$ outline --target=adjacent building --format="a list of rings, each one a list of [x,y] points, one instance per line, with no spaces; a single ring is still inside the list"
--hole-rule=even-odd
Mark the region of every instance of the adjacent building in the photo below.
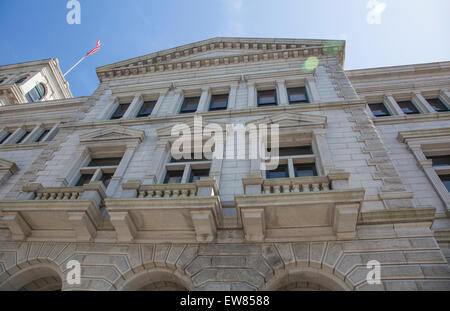
[[[138,57],[98,68],[99,87],[91,96],[74,99],[55,59],[0,67],[0,290],[450,290],[450,62],[344,71],[345,41],[290,39],[214,38]],[[180,159],[171,152],[178,140],[176,132],[200,134],[199,144],[204,147],[213,135],[223,137],[223,148],[213,147],[216,157],[187,153]],[[256,137],[251,129],[268,141],[268,151],[279,150],[279,165],[261,169],[261,156],[250,157]],[[380,282],[367,281],[378,262],[380,266]],[[80,262],[80,283],[75,277]],[[195,146],[198,140],[185,140]],[[278,133],[270,131],[277,125]]]

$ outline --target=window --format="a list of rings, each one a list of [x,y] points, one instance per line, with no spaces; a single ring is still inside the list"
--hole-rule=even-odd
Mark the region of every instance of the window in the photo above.
[[[0,78],[0,84],[2,84],[6,79],[7,78]]]
[[[289,174],[288,165],[279,165],[278,168],[277,168],[273,170],[268,170],[266,174],[266,178],[268,179],[281,178],[288,178],[289,176]]]
[[[228,99],[228,95],[213,95],[211,98],[210,106],[209,110],[211,111],[220,110],[225,110],[227,109]]]
[[[313,176],[317,176],[317,172],[315,164],[296,164],[295,166],[294,164],[295,177],[302,177]]]
[[[389,112],[383,103],[378,103],[376,104],[369,104],[369,108],[370,108],[372,112],[375,117],[379,117],[390,116],[390,114]]]
[[[113,114],[111,118],[111,120],[120,119],[122,118],[130,105],[129,103],[125,104],[119,104],[119,105]]]
[[[20,78],[15,81],[15,84],[19,84],[23,82],[27,79],[27,76],[24,76]]]
[[[44,98],[46,94],[46,90],[44,85],[41,83],[40,83],[32,89],[25,95],[29,103],[30,102],[37,102]]]
[[[432,160],[433,166],[434,167],[446,166],[450,166],[450,155],[447,155],[443,156],[434,156],[426,157],[431,160]]]
[[[442,182],[446,188],[449,193],[450,191],[450,175],[441,175],[439,176]]]
[[[16,143],[16,144],[20,144],[30,133],[32,131],[26,131],[20,138]]]
[[[167,171],[164,181],[164,184],[172,184],[181,183],[184,172],[183,170],[171,170]]]
[[[313,152],[311,146],[301,146],[297,147],[285,147],[279,148],[279,155],[280,157],[285,156],[292,156],[305,155],[309,155],[313,154]]]
[[[76,184],[77,186],[81,186],[89,183],[93,181],[98,180],[102,181],[105,187],[107,188],[116,170],[120,163],[122,158],[118,157],[112,158],[93,158],[87,166],[80,169],[80,174],[81,176]]]
[[[36,142],[41,142],[50,131],[51,130],[44,130],[40,136],[34,141]]]
[[[147,101],[143,103],[142,106],[137,115],[138,118],[142,117],[146,117],[150,116],[152,112],[156,105],[156,101]]]
[[[305,87],[299,87],[295,88],[288,88],[287,90],[289,102],[290,104],[294,104],[309,103],[309,100],[306,89]]]
[[[433,99],[427,99],[428,103],[432,106],[435,111],[440,112],[449,111],[448,107],[439,99],[437,98]]]
[[[2,139],[1,138],[0,144],[2,144],[13,134],[9,132],[8,132],[6,136]]]
[[[185,98],[185,99],[181,108],[180,113],[192,113],[197,111],[198,106],[200,98],[201,97],[193,97],[189,98]]]
[[[198,170],[192,170],[191,173],[189,181],[191,183],[196,181],[203,177],[209,177],[209,174],[210,170],[208,169],[200,169]]]
[[[405,114],[417,114],[421,113],[419,111],[411,101],[400,101],[402,102],[398,102],[399,107],[400,107]]]
[[[268,90],[264,91],[258,91],[257,97],[258,99],[258,106],[277,106],[277,95],[276,90]]]

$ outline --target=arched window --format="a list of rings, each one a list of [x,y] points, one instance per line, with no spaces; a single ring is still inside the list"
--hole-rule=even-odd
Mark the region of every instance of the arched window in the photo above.
[[[27,76],[24,76],[20,78],[15,81],[15,84],[19,84],[23,82],[27,79]]]
[[[26,99],[27,97],[28,102],[37,102],[41,100],[46,94],[46,90],[45,86],[41,83],[40,83],[37,85],[26,94]]]
[[[7,78],[1,77],[0,80],[0,84],[2,84],[6,79]]]

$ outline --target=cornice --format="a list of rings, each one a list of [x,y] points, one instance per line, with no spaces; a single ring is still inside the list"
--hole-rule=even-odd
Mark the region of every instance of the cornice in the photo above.
[[[373,121],[376,126],[381,125],[399,124],[408,123],[417,123],[428,122],[439,121],[450,120],[450,112],[441,112],[437,113],[433,113],[421,114],[411,115],[391,116],[374,118]]]
[[[70,108],[74,108],[74,106],[80,106],[86,103],[91,97],[77,97],[79,98],[61,99],[48,101],[44,101],[35,103],[24,103],[13,105],[9,105],[0,107],[0,114],[11,113],[18,113],[22,112],[27,113],[35,111],[53,109],[63,108],[67,108],[68,105]]]
[[[303,57],[316,56],[318,57],[336,55],[343,67],[345,48],[345,41],[306,40],[292,39],[248,39],[216,38],[151,54],[137,58],[97,68],[97,74],[101,82],[111,78],[126,76],[135,76],[149,73],[178,71],[185,69],[197,69],[203,67],[215,67],[225,65],[278,60]],[[238,55],[205,57],[201,59],[190,60],[182,59],[187,56],[200,55],[204,55],[208,51],[215,51],[217,50],[230,50],[243,51],[243,53]]]

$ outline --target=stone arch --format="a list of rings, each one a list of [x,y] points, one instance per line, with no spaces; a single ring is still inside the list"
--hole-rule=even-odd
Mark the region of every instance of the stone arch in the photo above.
[[[285,290],[290,291],[294,290],[303,291],[347,291],[352,290],[343,281],[336,276],[321,269],[309,267],[305,267],[301,268],[294,268],[278,272],[266,283],[265,290],[274,291],[280,290],[285,291]]]
[[[0,283],[0,291],[54,291],[61,290],[63,282],[63,275],[58,266],[48,263],[43,263],[41,264],[34,264],[24,268],[20,269],[14,273],[13,273],[4,281]]]
[[[189,291],[193,289],[193,286],[191,280],[185,276],[181,275],[178,271],[173,271],[161,268],[154,268],[156,269],[144,270],[134,275],[117,288],[120,291]]]

